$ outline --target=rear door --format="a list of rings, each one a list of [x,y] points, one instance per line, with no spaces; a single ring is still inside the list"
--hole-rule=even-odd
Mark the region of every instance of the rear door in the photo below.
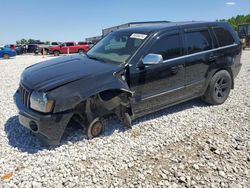
[[[135,115],[139,116],[155,111],[179,100],[183,98],[184,82],[184,76],[185,70],[184,68],[185,60],[179,57],[182,55],[182,43],[178,29],[177,31],[173,31],[157,37],[150,41],[154,41],[149,50],[144,54],[146,55],[152,53],[157,54],[161,54],[163,58],[163,63],[155,65],[149,65],[142,68],[137,68],[133,67],[130,71],[130,85],[132,90],[135,91],[135,102],[133,108]]]
[[[184,29],[184,44],[186,56],[185,57],[186,61],[185,66],[186,70],[185,79],[185,95],[187,98],[199,96],[201,92],[205,85],[208,71],[210,66],[216,62],[214,51],[213,53],[214,43],[210,31],[206,26],[201,28],[192,28]]]

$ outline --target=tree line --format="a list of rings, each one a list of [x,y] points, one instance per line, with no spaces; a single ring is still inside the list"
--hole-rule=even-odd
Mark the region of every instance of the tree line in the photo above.
[[[35,44],[43,43],[44,44],[48,45],[51,43],[49,41],[43,42],[39,41],[41,40],[29,39],[24,39],[23,37],[23,39],[16,41],[17,46],[18,45],[22,45]]]
[[[250,24],[250,14],[246,15],[237,15],[236,17],[232,17],[228,19],[224,19],[218,20],[216,21],[221,21],[228,22],[236,31],[238,26],[238,25],[248,23]]]

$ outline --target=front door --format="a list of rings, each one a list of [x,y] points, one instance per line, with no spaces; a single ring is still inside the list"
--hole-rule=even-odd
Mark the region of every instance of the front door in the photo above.
[[[156,38],[154,44],[148,49],[150,49],[146,54],[154,53],[155,54],[161,54],[163,58],[163,63],[155,65],[149,65],[139,68],[133,65],[130,68],[130,84],[131,90],[135,92],[132,105],[133,111],[136,117],[158,110],[177,101],[182,99],[183,95],[184,86],[185,64],[185,60],[181,58],[182,52],[181,48],[182,44],[178,30],[174,32],[168,33]]]
[[[72,53],[74,52],[72,50],[74,46],[74,43],[68,42],[69,43],[65,43],[64,46],[61,47],[61,51],[63,54]]]

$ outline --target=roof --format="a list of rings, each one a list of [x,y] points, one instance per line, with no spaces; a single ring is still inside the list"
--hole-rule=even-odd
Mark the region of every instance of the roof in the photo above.
[[[146,21],[142,22],[131,22],[123,24],[120,25],[125,25],[125,24],[129,25],[134,24],[155,24],[160,23],[158,24],[166,23],[170,23],[170,21]]]
[[[202,25],[216,23],[218,24],[220,22],[211,22],[193,21],[190,21],[186,22],[173,22],[165,23],[150,25],[143,26],[131,27],[123,29],[119,29],[119,32],[135,32],[144,33],[146,34],[156,32],[158,31],[167,29],[173,27],[180,26],[191,25],[189,26],[194,25],[194,26],[198,24]]]
[[[116,28],[126,25],[133,25],[148,24],[159,24],[168,23],[171,21],[146,21],[142,22],[130,22],[114,26],[102,29],[104,30],[113,29],[111,28]]]

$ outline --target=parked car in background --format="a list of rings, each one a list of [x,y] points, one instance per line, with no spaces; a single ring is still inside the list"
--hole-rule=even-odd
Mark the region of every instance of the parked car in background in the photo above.
[[[7,44],[9,45],[5,45],[4,47],[9,48],[15,50],[16,46],[15,44]]]
[[[35,53],[38,49],[38,45],[36,44],[30,44],[28,45],[27,46],[27,53]]]
[[[89,47],[89,49],[95,44],[91,42],[78,42],[78,45],[88,45]]]
[[[17,56],[16,55],[16,51],[10,48],[2,47],[0,47],[0,58],[9,59],[11,57]]]
[[[59,42],[52,42],[51,41],[50,46],[57,46],[63,43]]]
[[[244,51],[245,49],[245,48],[250,46],[250,23],[248,23],[244,24],[238,25],[238,34],[241,40],[242,46]]]
[[[184,22],[182,23],[170,23],[152,26],[137,27],[118,30],[107,35],[84,55],[77,55],[61,57],[31,66],[25,69],[21,76],[20,85],[14,97],[17,106],[19,110],[19,119],[20,123],[52,144],[58,144],[69,122],[74,121],[81,125],[85,130],[89,139],[100,135],[104,128],[102,119],[114,113],[127,127],[131,127],[131,120],[170,106],[200,97],[207,103],[213,105],[218,105],[225,102],[234,86],[234,79],[240,72],[242,48],[239,38],[233,29],[227,23],[217,22]]]
[[[40,41],[36,43],[37,47],[37,49],[33,52],[36,54],[42,53],[40,54],[44,53],[42,54],[48,54],[49,50],[49,44],[45,44],[44,42],[40,42]]]
[[[57,56],[61,54],[74,53],[83,53],[88,51],[89,49],[89,45],[87,44],[79,45],[74,42],[65,42],[58,46],[53,46],[49,47],[49,53],[51,54],[55,54],[53,55]]]
[[[38,44],[38,48],[35,52],[35,54],[40,54],[38,53],[43,54],[45,54],[43,55],[49,54],[49,48],[52,46],[58,46],[62,43],[58,42],[51,42],[50,44],[46,44],[41,42]]]
[[[15,49],[15,50],[17,54],[18,55],[22,55],[20,54],[26,53],[26,49],[27,51],[26,46],[27,45],[17,45]]]

